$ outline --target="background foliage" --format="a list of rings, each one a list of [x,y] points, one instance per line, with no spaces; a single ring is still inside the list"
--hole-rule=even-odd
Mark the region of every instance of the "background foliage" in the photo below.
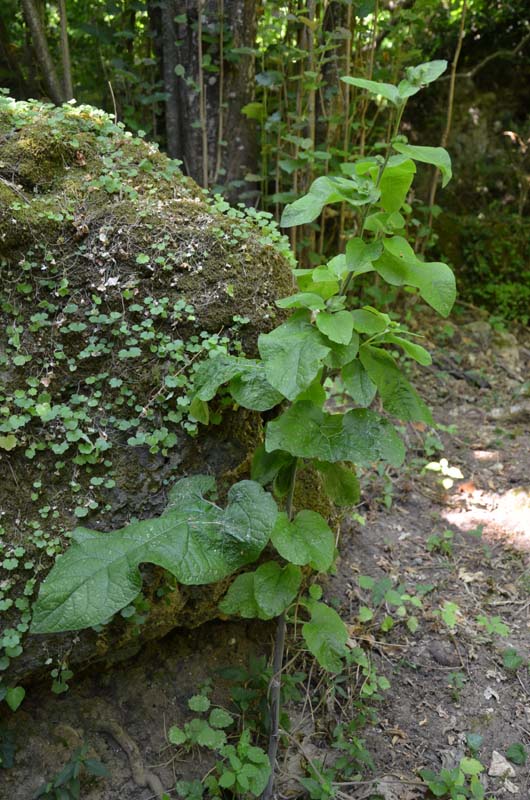
[[[528,176],[528,78],[520,67],[529,53],[528,8],[524,2],[405,0],[398,2],[331,0],[251,3],[246,0],[69,0],[65,7],[71,69],[67,69],[61,40],[61,4],[46,0],[6,0],[0,31],[0,81],[19,99],[49,95],[47,75],[36,55],[35,40],[26,23],[28,6],[37,9],[56,73],[67,98],[68,71],[76,100],[106,109],[136,132],[140,131],[183,162],[183,169],[204,185],[273,214],[278,221],[282,206],[303,194],[317,176],[334,172],[342,160],[377,152],[378,142],[385,139],[386,100],[373,101],[356,88],[339,82],[339,75],[349,74],[393,82],[407,64],[438,58],[454,59],[464,13],[463,40],[459,59],[450,139],[457,180],[444,196],[443,208],[458,215],[450,225],[443,215],[423,249],[440,235],[439,250],[457,269],[465,297],[507,317],[524,317],[527,253],[523,242],[504,248],[499,243],[527,210]],[[308,266],[340,248],[353,221],[344,207],[327,211],[315,224],[290,231],[292,245]],[[409,103],[404,128],[409,138],[436,145],[447,114],[448,75],[437,90]],[[426,237],[428,177],[411,198],[408,228]],[[453,259],[455,237],[466,242],[465,253]],[[486,218],[495,215],[495,242],[491,244]]]

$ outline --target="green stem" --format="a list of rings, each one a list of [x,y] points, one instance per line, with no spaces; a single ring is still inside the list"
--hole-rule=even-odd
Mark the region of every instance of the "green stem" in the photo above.
[[[285,612],[278,617],[275,637],[273,661],[273,672],[269,686],[270,730],[268,753],[271,769],[269,781],[262,795],[262,800],[270,800],[274,787],[275,768],[280,736],[279,728],[281,708],[281,680],[285,646],[286,622]],[[289,522],[293,517],[293,503],[296,484],[298,465],[298,460],[296,458],[292,472],[285,507]]]
[[[286,625],[285,612],[278,617],[275,639],[273,659],[273,674],[269,685],[270,731],[268,754],[271,767],[271,774],[267,785],[261,796],[261,800],[271,800],[274,788],[275,768],[280,736],[279,726],[281,707],[281,676],[285,647]],[[397,111],[393,134],[388,144],[384,160],[380,166],[375,188],[379,186],[384,170],[388,163],[392,148],[392,140],[397,135],[404,109],[404,105]],[[298,465],[298,459],[296,459],[290,481],[286,504],[286,512],[290,522],[293,517],[293,501],[296,484]],[[339,296],[344,296],[347,292],[354,273],[350,273],[340,287]],[[364,231],[366,219],[373,204],[368,204],[363,211],[360,234],[362,239]],[[324,367],[321,378],[321,384],[323,384],[328,374],[328,370]]]
[[[375,186],[377,188],[379,187],[384,171],[388,163],[391,153],[393,140],[398,133],[403,113],[405,108],[405,103],[398,110],[396,116],[393,133],[387,145],[384,160],[380,166]],[[362,238],[364,234],[366,220],[371,209],[374,204],[373,202],[365,206],[362,215],[359,237]],[[348,291],[353,279],[353,272],[350,272],[346,278],[344,279],[339,291],[339,296],[345,296]]]

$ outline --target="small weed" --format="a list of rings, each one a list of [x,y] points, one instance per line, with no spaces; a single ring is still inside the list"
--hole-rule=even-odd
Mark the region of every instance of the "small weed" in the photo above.
[[[80,776],[84,770],[89,775],[97,777],[108,777],[109,773],[104,764],[97,759],[89,758],[87,745],[83,745],[75,751],[63,769],[53,778],[42,786],[33,797],[43,800],[79,800],[81,788]]]
[[[432,534],[427,540],[426,547],[429,552],[438,552],[450,558],[453,556],[454,532],[448,529],[441,534]]]
[[[465,674],[459,671],[455,672],[451,672],[448,677],[448,681],[451,692],[451,697],[454,703],[459,703],[460,699],[460,692],[464,687],[467,681],[467,678]]]
[[[484,771],[484,767],[481,762],[476,759],[467,757],[461,759],[459,766],[452,769],[442,769],[439,774],[429,769],[420,769],[420,775],[432,793],[439,798],[450,798],[450,800],[461,800],[466,797],[475,800],[484,800],[485,795],[483,786],[479,778],[480,773]]]

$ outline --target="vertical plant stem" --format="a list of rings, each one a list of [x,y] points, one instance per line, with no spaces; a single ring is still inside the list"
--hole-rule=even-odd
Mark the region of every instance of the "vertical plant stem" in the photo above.
[[[344,126],[342,147],[345,154],[348,151],[350,138],[350,84],[344,84],[344,113],[343,122]],[[345,75],[349,76],[351,68],[351,61],[353,42],[353,17],[352,4],[350,3],[347,10],[347,28],[350,33],[350,38],[346,38]],[[339,236],[339,247],[341,252],[344,239],[346,208],[345,203],[342,203],[340,209]]]
[[[268,174],[269,170],[268,161],[267,133],[265,124],[268,114],[268,90],[265,86],[263,96],[263,119],[260,128],[261,171],[261,205],[264,210],[267,208],[268,184]]]
[[[457,69],[465,34],[465,23],[467,8],[467,0],[463,0],[460,24],[457,44],[451,68],[449,91],[446,118],[446,124],[440,142],[440,147],[446,147],[450,134],[452,123]],[[428,201],[429,215],[427,223],[427,230],[430,231],[432,227],[433,217],[433,209],[435,202],[440,172],[437,166],[433,171],[430,187]],[[420,241],[419,252],[424,253],[429,236],[428,232]]]
[[[370,81],[373,78],[374,62],[377,45],[378,16],[379,6],[378,0],[376,0],[374,11],[374,16],[369,62],[367,77]],[[359,153],[362,158],[364,156],[366,141],[366,127],[365,120],[369,102],[367,99],[362,102],[362,107],[360,123],[361,136]]]
[[[207,130],[206,107],[206,89],[204,81],[203,62],[202,31],[202,18],[203,4],[204,0],[198,0],[198,63],[198,74],[200,90],[199,95],[201,132],[202,136],[202,184],[204,188],[208,188],[208,176],[209,172],[208,165],[208,143]]]
[[[218,125],[217,148],[215,172],[213,182],[216,183],[222,166],[222,154],[224,131],[224,111],[223,107],[224,101],[224,0],[218,0],[219,32],[219,89],[218,102],[219,106],[218,115]]]
[[[311,86],[308,97],[307,118],[308,116],[308,133],[311,140],[311,150],[314,152],[316,145],[316,76],[310,75]],[[308,17],[311,23],[307,30],[308,44],[307,50],[308,54],[308,72],[315,73],[315,30],[313,24],[315,21],[315,0],[308,0],[307,8],[308,12]],[[313,253],[316,248],[316,234],[315,229],[311,226],[310,233],[310,249]],[[315,176],[314,171],[314,166],[312,166],[308,183],[312,182]]]
[[[275,777],[275,768],[280,736],[279,727],[281,708],[281,684],[282,670],[285,646],[286,624],[285,612],[277,619],[273,658],[273,672],[269,686],[270,732],[268,754],[271,767],[271,774],[267,785],[261,796],[263,800],[270,800],[273,794]],[[298,460],[296,460],[292,472],[285,508],[289,521],[293,519],[293,502],[297,476]]]

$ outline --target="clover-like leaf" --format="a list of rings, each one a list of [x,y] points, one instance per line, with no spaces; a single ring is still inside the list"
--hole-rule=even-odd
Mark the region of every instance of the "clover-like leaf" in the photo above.
[[[229,727],[233,724],[234,720],[233,716],[223,709],[221,708],[213,708],[209,716],[209,723],[211,727],[216,728],[225,728]]]
[[[200,694],[198,695],[194,695],[188,699],[188,707],[193,711],[199,713],[205,712],[209,709],[211,704],[209,699],[206,695]]]
[[[242,566],[256,560],[268,541],[276,520],[277,510],[274,500],[259,484],[252,481],[243,481],[230,488],[226,509],[222,509],[204,497],[205,492],[211,491],[213,480],[206,475],[181,480],[172,489],[168,510],[158,518],[133,523],[116,532],[108,533],[79,528],[73,532],[73,544],[58,560],[42,585],[33,610],[32,632],[37,633],[77,630],[103,623],[113,614],[133,601],[141,589],[142,580],[138,565],[145,562],[156,564],[170,571],[180,583],[196,585],[217,581],[231,574]]]

